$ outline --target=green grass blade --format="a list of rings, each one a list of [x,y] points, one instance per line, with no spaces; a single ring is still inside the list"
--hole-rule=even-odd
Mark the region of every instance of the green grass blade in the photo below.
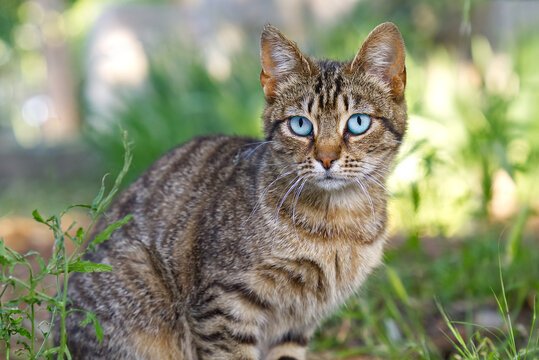
[[[524,230],[528,219],[531,214],[531,210],[528,204],[523,207],[518,216],[511,229],[509,237],[506,245],[504,257],[505,262],[507,265],[511,265],[517,255],[518,251],[521,247],[521,242]]]
[[[504,320],[504,322],[508,335],[509,347],[512,352],[512,354],[516,359],[518,356],[518,352],[516,349],[516,345],[510,312],[509,313],[509,309],[503,277],[501,261],[500,257],[498,257],[499,276],[502,293],[501,294],[501,300],[495,295],[496,300],[501,314]]]
[[[531,343],[534,334],[536,318],[537,302],[536,298],[534,298],[534,304],[533,309],[532,322],[530,328],[528,340],[525,350],[525,355],[524,360],[527,360]],[[536,340],[534,352],[538,350],[537,346],[539,341],[539,333]]]
[[[477,357],[472,354],[468,347],[466,343],[459,332],[455,328],[452,321],[450,320],[439,302],[437,300],[436,304],[446,324],[457,341],[458,343],[457,345],[448,335],[448,338],[460,354],[466,359],[476,359]]]
[[[396,271],[390,266],[386,265],[386,273],[392,288],[402,302],[408,306],[410,305],[410,300],[407,293],[402,281]]]
[[[132,219],[133,217],[132,215],[128,215],[121,219],[121,220],[111,224],[107,226],[105,230],[95,236],[94,240],[89,244],[88,248],[92,251],[95,247],[97,245],[104,242],[104,241],[108,240],[114,231],[120,228]]]

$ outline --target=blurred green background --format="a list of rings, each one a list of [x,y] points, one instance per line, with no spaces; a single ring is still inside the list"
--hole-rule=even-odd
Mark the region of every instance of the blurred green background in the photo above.
[[[438,0],[374,1],[349,0],[247,1],[190,0],[132,1],[102,0],[1,0],[0,5],[0,237],[14,232],[12,218],[28,217],[35,207],[52,214],[72,203],[89,202],[97,192],[102,174],[120,170],[123,155],[120,128],[127,130],[133,145],[134,160],[127,181],[131,181],[166,150],[199,134],[218,133],[261,136],[260,116],[265,101],[259,84],[258,37],[265,22],[275,24],[309,55],[347,60],[353,56],[370,30],[383,21],[393,21],[401,29],[407,48],[409,129],[390,182],[391,239],[385,261],[352,302],[319,330],[313,349],[323,357],[373,355],[383,358],[450,358],[460,353],[436,303],[453,318],[465,322],[457,326],[469,346],[493,358],[502,358],[513,334],[516,349],[539,336],[531,326],[539,287],[539,91],[539,1]],[[495,301],[502,293],[499,270],[503,273],[509,311],[515,328],[508,329]],[[489,335],[486,329],[500,336]]]

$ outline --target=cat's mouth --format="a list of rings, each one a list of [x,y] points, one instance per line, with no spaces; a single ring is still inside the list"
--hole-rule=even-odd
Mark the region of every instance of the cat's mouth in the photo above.
[[[317,180],[317,185],[327,190],[332,190],[341,188],[347,184],[346,180],[335,176],[329,173],[326,173],[325,175]]]

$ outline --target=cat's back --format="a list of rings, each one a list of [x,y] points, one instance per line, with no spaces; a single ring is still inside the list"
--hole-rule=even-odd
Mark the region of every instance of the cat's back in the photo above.
[[[165,223],[179,225],[202,206],[207,207],[209,201],[216,201],[219,194],[223,191],[238,191],[237,184],[231,183],[244,180],[242,193],[249,188],[251,180],[248,173],[253,174],[252,164],[241,161],[255,153],[260,140],[244,137],[238,137],[220,135],[198,137],[169,151],[159,159],[136,181],[125,191],[121,195],[112,207],[108,217],[97,227],[103,227],[112,221],[116,221],[131,213],[135,219],[130,223],[147,224],[152,226],[137,230],[147,231],[166,228]],[[130,228],[128,223],[124,228]],[[239,178],[238,174],[244,175]]]
[[[186,306],[186,297],[194,281],[197,257],[193,249],[196,244],[201,220],[218,204],[225,200],[246,198],[255,190],[254,179],[258,140],[242,137],[220,136],[206,136],[196,138],[168,152],[159,159],[137,180],[122,193],[105,216],[96,224],[95,233],[101,232],[110,224],[132,214],[131,220],[114,232],[109,240],[97,246],[96,251],[87,254],[86,258],[94,262],[109,264],[114,268],[112,272],[87,274],[75,273],[70,279],[69,296],[73,301],[73,307],[92,311],[101,319],[110,319],[109,325],[119,322],[123,327],[115,327],[106,346],[115,347],[132,338],[130,328],[146,328],[144,335],[183,332],[173,327],[183,324],[179,317],[183,312],[180,308]],[[78,334],[85,339],[92,331],[90,327],[80,328],[76,324],[82,320],[73,315],[71,320],[72,340],[77,341]],[[254,161],[244,161],[246,157],[252,157]],[[113,349],[103,349],[104,353]],[[148,324],[149,318],[154,324]]]

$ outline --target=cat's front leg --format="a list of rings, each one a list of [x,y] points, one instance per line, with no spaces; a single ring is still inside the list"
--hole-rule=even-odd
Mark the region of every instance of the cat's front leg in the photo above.
[[[260,360],[260,351],[255,346],[246,344],[236,343],[232,341],[218,342],[198,341],[196,348],[196,359],[201,360]]]
[[[264,360],[305,360],[310,336],[313,332],[314,328],[310,331],[292,331],[285,334],[277,341],[273,342]]]
[[[245,331],[246,325],[236,320],[231,320],[217,315],[215,320],[212,324],[211,321],[199,323],[190,330],[193,338],[193,343],[196,355],[194,359],[207,360],[261,360],[261,353],[258,347],[258,340],[252,333]],[[211,315],[216,314],[222,315],[221,310],[214,310]]]
[[[276,346],[271,349],[267,356],[267,360],[306,360],[306,353],[307,349],[306,347],[296,343],[291,342],[289,343],[284,343]]]

